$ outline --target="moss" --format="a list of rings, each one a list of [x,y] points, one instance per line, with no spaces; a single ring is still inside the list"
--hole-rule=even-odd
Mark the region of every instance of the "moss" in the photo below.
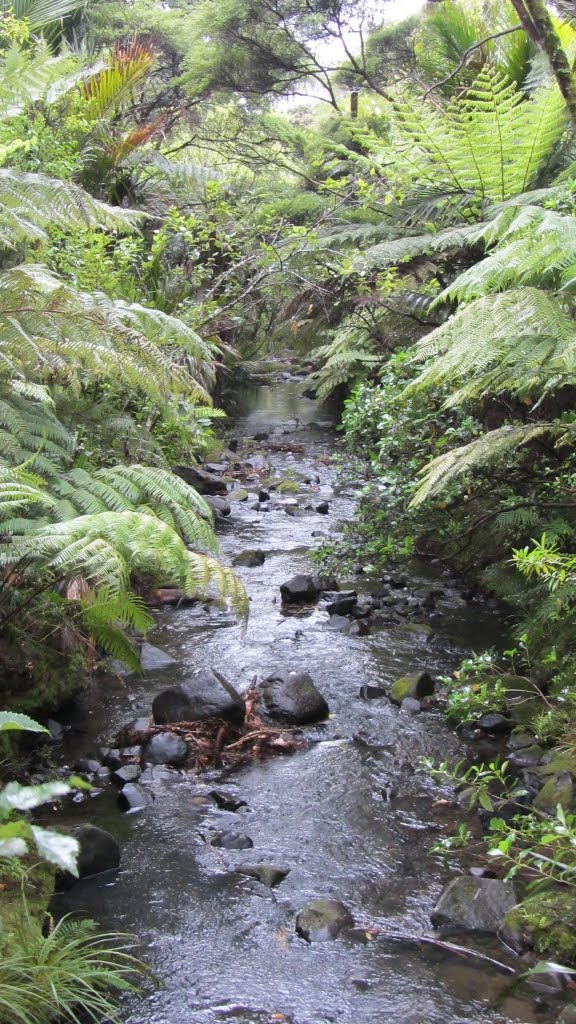
[[[20,933],[24,916],[28,918],[34,927],[41,931],[45,922],[49,903],[54,891],[55,875],[55,868],[46,862],[36,863],[31,860],[29,866],[25,859],[17,862],[3,862],[8,865],[14,863],[14,871],[6,870],[0,874],[2,890],[2,898],[0,910],[0,950],[9,948],[11,935]],[[19,868],[25,873],[20,873]]]
[[[64,654],[44,647],[29,669],[21,666],[4,667],[0,682],[0,705],[32,716],[56,710],[82,688],[86,680],[86,663],[83,651],[79,650],[69,654]]]
[[[566,888],[558,888],[529,896],[516,907],[507,913],[504,922],[504,928],[530,934],[536,951],[549,957],[576,963],[576,893]]]
[[[284,494],[287,493],[296,493],[300,491],[300,485],[293,480],[289,479],[285,479],[278,485],[277,489],[278,493]]]

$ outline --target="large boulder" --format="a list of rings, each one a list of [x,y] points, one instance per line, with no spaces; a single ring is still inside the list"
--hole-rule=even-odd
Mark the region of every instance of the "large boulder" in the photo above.
[[[338,900],[330,899],[315,899],[308,902],[298,914],[296,920],[296,932],[309,942],[317,942],[333,940],[338,936],[343,929],[354,927],[354,920],[348,908]]]
[[[303,725],[323,720],[329,715],[328,704],[316,687],[311,677],[307,673],[291,672],[285,669],[277,669],[258,685],[266,711],[271,718],[292,725]]]
[[[153,717],[156,724],[166,724],[184,721],[197,721],[215,717],[241,724],[245,716],[245,704],[239,695],[227,691],[222,684],[212,672],[206,671],[190,681],[164,690],[154,698],[152,706]]]
[[[160,764],[168,764],[177,765],[182,763],[188,755],[188,745],[183,739],[169,732],[154,734],[145,744],[142,751],[142,759],[144,763],[155,765]]]
[[[283,602],[288,603],[310,603],[316,601],[319,595],[320,589],[312,576],[308,575],[299,574],[284,583],[280,586],[280,590]]]
[[[79,843],[78,867],[79,877],[84,878],[107,871],[118,869],[120,865],[120,847],[115,838],[106,830],[91,824],[83,824],[74,830],[73,834]]]
[[[424,697],[433,695],[435,686],[433,678],[426,672],[399,677],[391,686],[389,695],[391,700],[400,706],[406,698],[412,698],[416,700],[420,700]]]
[[[190,466],[178,465],[173,467],[173,472],[188,484],[196,489],[200,494],[207,495],[225,495],[227,492],[226,482],[220,478],[207,471],[202,469],[198,466]]]
[[[457,930],[481,931],[494,933],[499,930],[507,913],[517,904],[517,898],[513,884],[495,879],[464,876],[454,879],[444,890],[430,916],[433,927],[447,927]]]

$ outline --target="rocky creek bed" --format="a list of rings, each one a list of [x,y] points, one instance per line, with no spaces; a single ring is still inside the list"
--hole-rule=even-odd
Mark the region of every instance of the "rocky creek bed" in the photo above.
[[[245,582],[252,606],[247,631],[212,605],[178,605],[176,594],[160,593],[157,631],[143,651],[143,675],[112,675],[93,684],[61,723],[56,750],[62,764],[85,771],[95,788],[58,812],[59,824],[83,825],[84,879],[58,896],[57,909],[87,912],[104,926],[134,933],[161,983],[157,990],[125,1002],[125,1024],[212,1024],[217,1021],[364,1024],[459,1024],[465,1022],[552,1024],[563,1007],[551,993],[510,986],[510,976],[485,959],[491,957],[512,969],[519,965],[492,934],[515,893],[497,880],[455,874],[428,852],[434,840],[452,830],[458,812],[417,767],[420,756],[455,760],[464,750],[428,702],[435,676],[451,669],[467,649],[493,645],[500,629],[492,611],[464,598],[456,581],[424,565],[383,580],[319,579],[308,555],[311,547],[355,514],[355,485],[340,490],[332,460],[336,439],[326,413],[290,379],[247,392],[236,422],[237,445],[216,465],[189,471],[209,497],[217,514],[222,551]],[[474,959],[433,943],[437,928],[451,927],[450,940],[483,954]],[[247,725],[237,703],[250,693]],[[246,757],[230,757],[247,743]]]

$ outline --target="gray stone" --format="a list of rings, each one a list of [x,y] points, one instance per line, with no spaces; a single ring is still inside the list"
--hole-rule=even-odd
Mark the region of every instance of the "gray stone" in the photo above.
[[[315,511],[320,514],[329,514],[329,505],[328,501],[322,501],[315,507]]]
[[[216,516],[221,517],[227,517],[231,515],[231,507],[228,501],[224,497],[216,495],[208,495],[204,498]]]
[[[227,491],[226,483],[220,478],[202,469],[198,466],[190,466],[178,465],[173,467],[173,472],[188,484],[196,489],[201,495],[225,495]]]
[[[120,847],[115,838],[108,832],[96,826],[89,824],[83,824],[72,832],[79,843],[78,870],[80,879],[111,870],[119,868],[120,864]]]
[[[541,764],[544,754],[544,749],[535,743],[530,746],[521,748],[511,752],[508,758],[510,764],[518,768],[524,768],[536,766]]]
[[[220,832],[211,836],[209,842],[213,847],[231,850],[238,850],[253,848],[253,840],[248,835],[232,832]]]
[[[287,867],[263,864],[257,865],[243,865],[238,868],[239,872],[250,877],[256,878],[260,882],[271,889],[279,884],[285,879],[291,870]]]
[[[490,712],[481,716],[476,723],[478,727],[482,729],[486,732],[497,734],[509,733],[513,727],[513,724],[509,718],[497,712]]]
[[[359,695],[361,699],[368,700],[387,698],[387,693],[383,688],[367,684],[363,684],[360,688]]]
[[[555,816],[558,803],[567,811],[572,811],[575,805],[574,782],[572,775],[568,772],[562,772],[549,777],[533,800],[533,804],[536,809]]]
[[[78,759],[75,763],[75,770],[87,774],[95,774],[101,766],[101,764],[98,760],[83,757]]]
[[[113,770],[122,766],[122,760],[119,748],[102,747],[99,751],[103,763]]]
[[[314,899],[307,903],[298,914],[296,920],[296,932],[309,942],[321,942],[335,939],[343,929],[354,927],[354,920],[348,908],[338,900],[330,899]]]
[[[183,721],[197,721],[215,717],[241,724],[245,716],[245,705],[241,698],[228,692],[212,672],[206,671],[190,681],[164,690],[154,698],[152,706],[154,721],[158,724],[166,724]]]
[[[482,931],[496,933],[500,927],[506,914],[518,902],[513,883],[487,878],[474,878],[467,875],[454,879],[444,890],[436,906],[430,916],[433,927],[449,927],[456,930]]]
[[[420,701],[416,699],[411,697],[406,697],[402,702],[400,708],[401,713],[408,714],[419,714],[421,711],[421,706]]]
[[[153,796],[139,784],[130,782],[123,787],[118,796],[118,801],[121,807],[127,811],[134,811],[143,809],[153,803]]]
[[[113,772],[114,779],[122,785],[137,781],[141,775],[141,768],[136,764],[127,764]]]
[[[331,601],[327,604],[326,609],[330,615],[347,615],[351,613],[358,601],[357,595],[355,591],[344,592],[338,596],[336,600]]]
[[[177,765],[182,763],[188,755],[188,745],[183,739],[169,732],[154,734],[143,747],[142,756],[143,761],[148,764],[168,764]]]
[[[140,652],[140,663],[143,671],[158,671],[172,666],[176,664],[176,659],[161,649],[145,642],[142,645]]]
[[[283,669],[277,669],[258,685],[266,711],[271,718],[293,725],[304,725],[325,719],[329,713],[329,706],[316,687],[312,679],[307,673],[293,672]]]
[[[327,628],[339,632],[346,630],[350,627],[351,621],[345,615],[334,614],[330,616],[327,624]]]
[[[256,549],[251,549],[238,553],[232,560],[233,566],[257,567],[261,566],[265,560],[265,554],[262,550]]]

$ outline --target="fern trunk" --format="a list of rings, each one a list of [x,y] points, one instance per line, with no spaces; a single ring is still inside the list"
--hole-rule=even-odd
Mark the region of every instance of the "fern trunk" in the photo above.
[[[571,67],[555,29],[552,20],[543,0],[510,0],[527,35],[546,55],[549,61],[561,92],[565,100],[572,123],[576,128],[576,85]]]

